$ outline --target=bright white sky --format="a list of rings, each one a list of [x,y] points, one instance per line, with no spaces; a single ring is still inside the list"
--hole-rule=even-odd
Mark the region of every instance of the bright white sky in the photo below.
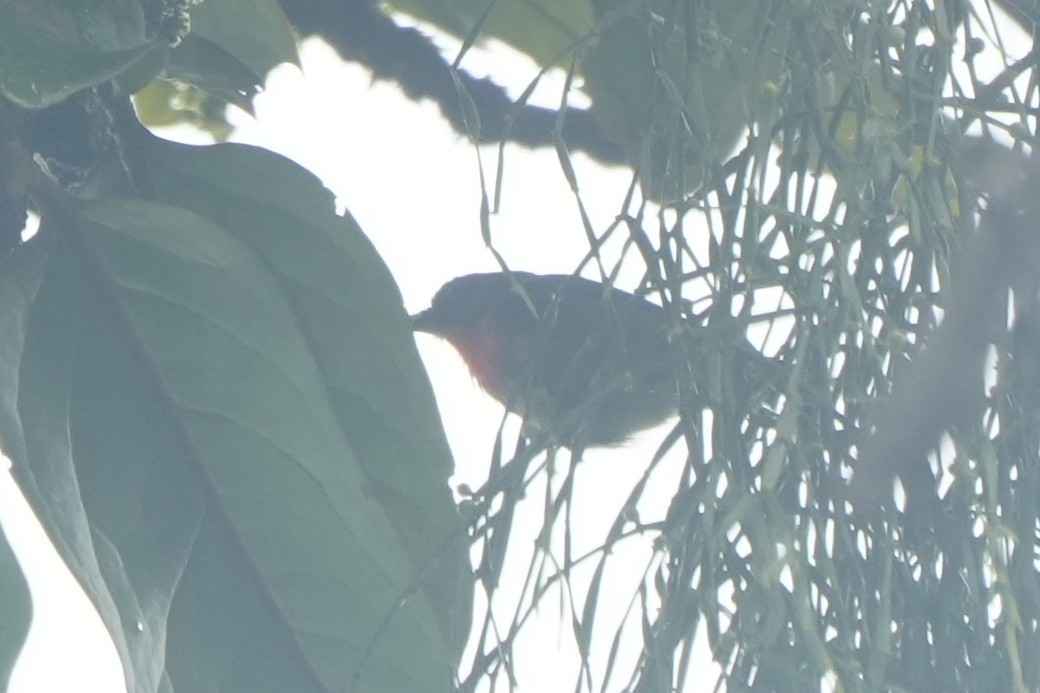
[[[479,229],[480,182],[476,148],[445,125],[435,105],[408,101],[394,84],[373,81],[363,67],[341,63],[332,51],[319,42],[307,42],[301,52],[303,71],[287,65],[272,72],[265,93],[256,100],[257,120],[236,116],[236,140],[254,143],[285,154],[317,174],[359,221],[398,280],[409,313],[424,308],[439,285],[460,274],[498,269],[491,254],[484,248]],[[67,691],[109,693],[124,690],[116,654],[91,608],[50,547],[7,474],[0,475],[0,520],[23,564],[33,592],[35,617],[27,645],[12,678],[10,692]],[[553,150],[531,151],[509,146],[506,156],[502,208],[491,220],[495,246],[514,268],[542,272],[571,272],[588,249],[575,202]],[[456,482],[479,488],[485,478],[502,409],[476,387],[458,356],[447,345],[422,335],[418,342],[432,379],[456,462]],[[650,448],[633,445],[608,452],[590,452],[578,478],[574,527],[579,543],[591,548],[602,538],[662,434],[659,430],[644,436]],[[571,636],[555,623],[561,607],[551,599],[545,601],[545,620],[532,630],[518,663],[523,691],[550,691],[573,687],[575,668]],[[630,182],[629,170],[603,168],[577,153],[573,158],[584,204],[595,228],[602,231],[614,220]],[[533,62],[497,46],[493,51],[473,50],[462,67],[478,67],[521,88],[538,72]],[[651,552],[644,544],[619,557],[633,564],[634,575],[620,581],[616,610],[603,612],[604,623],[619,622]],[[497,147],[481,149],[489,194],[493,191]],[[558,105],[563,81],[561,76],[547,82],[541,104]],[[620,286],[631,286],[638,275],[621,275]]]

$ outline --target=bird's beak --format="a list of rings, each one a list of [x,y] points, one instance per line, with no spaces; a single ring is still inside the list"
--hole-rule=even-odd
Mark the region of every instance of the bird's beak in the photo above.
[[[412,329],[415,331],[428,332],[431,326],[430,315],[430,309],[428,309],[411,316],[410,317]]]

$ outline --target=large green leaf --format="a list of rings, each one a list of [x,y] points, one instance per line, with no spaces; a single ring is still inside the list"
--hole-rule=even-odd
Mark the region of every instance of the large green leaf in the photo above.
[[[137,104],[147,122],[154,125],[168,124],[170,118],[192,120],[186,108],[179,113],[176,103],[189,100],[186,84],[206,94],[251,112],[253,98],[271,69],[282,62],[298,62],[295,40],[289,23],[274,0],[225,0],[221,2],[206,2],[191,8],[191,32],[170,52],[163,74],[180,88],[169,95],[170,83],[152,85],[150,89],[138,95]],[[206,112],[194,115],[203,122],[214,115]]]
[[[252,101],[263,82],[263,76],[255,73],[233,56],[211,42],[192,33],[187,36],[175,50],[171,50],[164,74],[169,79],[188,84],[199,89],[203,92],[248,111],[252,111]],[[136,101],[141,102],[141,95]]]
[[[116,603],[101,571],[107,556],[102,542],[96,555],[88,519],[72,462],[69,422],[70,366],[75,346],[72,338],[79,327],[75,293],[62,296],[50,273],[62,270],[63,254],[53,252],[56,239],[52,234],[42,234],[6,256],[0,271],[0,325],[4,328],[0,342],[0,441],[13,463],[12,471],[66,562],[79,579],[106,621],[112,625],[113,640],[127,661],[131,652]],[[134,653],[161,662],[161,652],[150,632],[142,632],[134,643]],[[143,622],[143,615],[132,601],[132,594],[126,594],[127,602],[123,609],[129,623]],[[137,676],[133,667],[127,670],[129,691],[155,690],[155,686],[133,685]]]
[[[6,690],[11,671],[25,641],[32,615],[32,604],[27,582],[8,543],[2,527],[0,527],[0,614],[4,614],[0,621],[0,690]]]
[[[290,25],[276,0],[222,0],[218,2],[204,2],[191,9],[191,32],[198,37],[205,39],[236,59],[253,72],[261,83],[272,68],[281,63],[298,61],[295,39]]]
[[[163,46],[150,44],[145,35],[144,20],[139,3],[119,0],[90,3],[63,3],[52,0],[31,3],[24,0],[0,0],[0,94],[27,108],[41,108],[60,101],[78,90],[108,81],[155,52],[164,50]]]
[[[5,256],[5,261],[0,263],[0,338],[0,364],[16,364],[20,358],[26,332],[25,319],[28,306],[33,300],[42,278],[44,256],[38,252],[39,243],[25,248],[19,262],[10,262],[11,255]],[[8,678],[28,631],[32,613],[31,599],[26,580],[9,545],[5,534],[0,527],[0,646],[0,690],[6,690]],[[18,416],[14,398],[19,386],[17,369],[0,366],[0,443],[8,453],[13,455],[16,450],[24,451],[24,442],[18,429],[4,425],[10,418]]]
[[[22,325],[18,348],[0,367],[0,376],[18,387],[0,392],[0,433],[15,463],[14,471],[59,549],[98,606],[124,660],[130,691],[442,691],[450,689],[452,661],[443,608],[435,615],[426,576],[451,562],[436,559],[454,532],[454,509],[444,483],[449,463],[436,434],[411,462],[422,479],[439,481],[422,498],[397,491],[414,516],[431,522],[420,539],[401,535],[403,512],[385,507],[392,479],[369,480],[360,458],[375,448],[408,452],[409,444],[358,439],[345,421],[376,427],[381,412],[351,411],[342,402],[365,396],[341,391],[325,360],[328,352],[353,365],[345,371],[363,372],[371,353],[357,347],[368,340],[391,352],[391,363],[367,364],[373,371],[398,366],[397,382],[412,376],[418,362],[402,367],[393,358],[415,359],[405,317],[383,267],[360,236],[348,243],[325,240],[356,235],[355,227],[332,214],[331,199],[310,177],[299,177],[293,189],[318,206],[299,209],[280,206],[278,194],[268,196],[268,211],[290,221],[299,215],[309,223],[282,226],[280,239],[269,238],[304,285],[296,286],[246,239],[253,219],[210,219],[181,207],[126,199],[96,202],[76,221],[51,219],[37,238],[11,255],[7,293],[21,299],[0,303],[5,322]],[[321,245],[326,270],[337,268],[357,281],[332,287],[309,281],[298,249]],[[231,177],[260,179],[278,191],[278,171],[296,168],[261,154],[252,171],[230,168]],[[320,323],[326,305],[351,314],[354,303],[365,320],[347,327]],[[428,386],[421,380],[397,397],[415,395],[428,420],[415,435],[432,430]],[[406,407],[370,432],[371,438],[409,426]],[[207,197],[214,204],[227,193],[213,187]],[[420,545],[428,564],[415,559]],[[393,384],[362,383],[377,390]]]
[[[157,198],[189,208],[221,224],[267,262],[299,309],[299,319],[326,384],[339,423],[346,431],[374,493],[400,532],[415,562],[421,566],[436,607],[456,646],[461,647],[469,626],[468,559],[463,555],[458,516],[446,483],[452,471],[451,455],[438,418],[432,394],[401,307],[401,298],[389,272],[352,218],[332,218],[333,198],[316,177],[283,157],[258,148],[233,144],[199,147],[153,140],[148,157]]]

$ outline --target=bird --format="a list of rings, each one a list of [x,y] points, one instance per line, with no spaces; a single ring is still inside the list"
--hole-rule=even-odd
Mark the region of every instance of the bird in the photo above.
[[[637,432],[660,423],[675,415],[679,406],[677,339],[688,332],[685,321],[653,302],[620,289],[575,275],[541,275],[518,271],[462,275],[445,283],[435,294],[429,308],[412,316],[412,329],[444,338],[458,351],[480,386],[509,410],[523,417],[527,430],[544,436],[548,443],[578,448],[620,445]]]

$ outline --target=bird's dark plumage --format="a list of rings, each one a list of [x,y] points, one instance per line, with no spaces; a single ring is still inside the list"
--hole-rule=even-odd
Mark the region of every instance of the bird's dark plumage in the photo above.
[[[663,421],[678,409],[678,393],[670,334],[674,323],[662,307],[622,290],[570,275],[539,275],[515,272],[466,275],[447,282],[436,294],[430,308],[413,317],[414,329],[444,337],[458,350],[483,388],[556,442],[577,447],[620,443],[637,431]]]

